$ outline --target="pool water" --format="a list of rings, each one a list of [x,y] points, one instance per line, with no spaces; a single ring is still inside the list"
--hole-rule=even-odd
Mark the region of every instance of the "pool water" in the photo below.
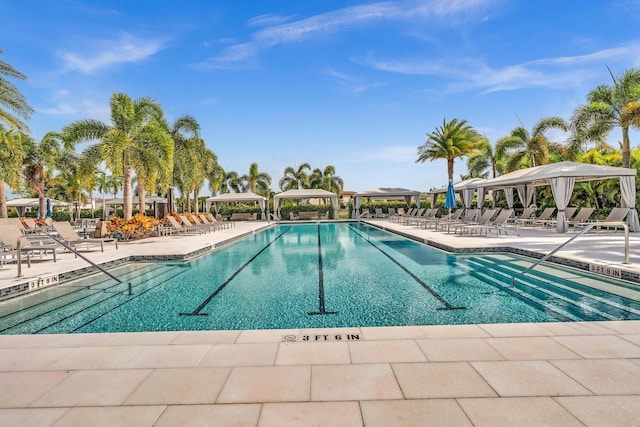
[[[310,328],[534,322],[626,319],[640,319],[640,286],[590,275],[580,271],[544,264],[512,283],[511,278],[531,264],[532,260],[508,253],[452,255],[362,223],[309,223],[292,225],[277,225],[217,251],[187,263],[133,263],[111,271],[131,286],[131,296],[127,285],[120,284],[105,275],[96,275],[0,303],[0,334],[141,331]]]

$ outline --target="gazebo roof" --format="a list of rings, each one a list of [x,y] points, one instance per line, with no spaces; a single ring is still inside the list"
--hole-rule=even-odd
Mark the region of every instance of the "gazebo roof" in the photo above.
[[[274,199],[281,199],[285,198],[290,199],[313,198],[322,198],[337,197],[337,194],[326,190],[320,189],[294,189],[285,191],[274,196]]]
[[[204,201],[209,202],[228,202],[251,201],[255,201],[266,200],[266,198],[260,195],[250,192],[245,193],[226,193],[211,197],[208,198]]]
[[[636,169],[623,168],[610,166],[597,165],[573,162],[559,162],[515,171],[478,184],[477,187],[496,188],[513,187],[513,186],[529,184],[536,186],[549,185],[552,178],[569,177],[574,177],[576,182],[585,181],[618,178],[622,176],[635,176],[637,173]]]

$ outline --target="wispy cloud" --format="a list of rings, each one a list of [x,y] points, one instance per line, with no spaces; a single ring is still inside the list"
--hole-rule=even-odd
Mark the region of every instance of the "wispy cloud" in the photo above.
[[[429,58],[411,58],[398,60],[378,59],[371,55],[357,62],[361,65],[384,71],[403,74],[426,75],[441,77],[451,81],[448,90],[455,91],[478,89],[486,93],[535,87],[558,88],[577,87],[586,79],[592,78],[594,65],[601,66],[608,61],[615,62],[622,61],[637,66],[640,62],[640,41],[634,41],[627,44],[582,55],[540,59],[498,68],[489,66],[482,60],[464,60],[450,61],[441,59],[434,61]]]
[[[127,34],[122,34],[118,39],[112,40],[104,40],[92,42],[93,46],[91,53],[62,52],[58,55],[63,62],[65,69],[69,71],[77,71],[82,73],[89,74],[105,68],[124,63],[135,62],[139,62],[160,51],[165,47],[166,41],[159,39],[145,39]]]
[[[251,40],[237,45],[230,46],[219,54],[198,65],[202,67],[215,68],[229,68],[238,66],[241,62],[251,59],[254,55],[266,49],[279,45],[295,43],[310,40],[376,23],[424,20],[457,15],[467,15],[471,12],[483,9],[497,0],[411,0],[399,2],[381,2],[344,8],[283,24],[273,25],[267,27],[254,33]],[[267,23],[268,19],[274,19],[275,15],[263,15],[250,21],[250,25],[256,25],[256,22]],[[244,55],[239,55],[237,51],[241,51]]]
[[[273,14],[267,14],[263,15],[257,16],[248,21],[247,26],[254,27],[258,26],[262,27],[267,26],[279,25],[291,20],[291,17],[281,15]]]

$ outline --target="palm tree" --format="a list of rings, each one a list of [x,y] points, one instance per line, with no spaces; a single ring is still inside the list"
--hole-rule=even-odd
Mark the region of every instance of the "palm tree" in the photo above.
[[[241,192],[241,188],[242,184],[240,177],[237,172],[233,171],[228,171],[230,172],[225,172],[220,188],[221,193],[229,193],[232,191],[237,192],[235,193]]]
[[[568,131],[568,125],[561,117],[550,117],[541,120],[535,125],[530,133],[522,126],[513,129],[510,135],[499,140],[496,145],[496,155],[507,159],[506,164],[507,171],[513,171],[525,167],[533,167],[549,163],[549,141],[545,135],[545,132],[553,128]]]
[[[587,133],[591,127],[601,128],[604,133],[608,134],[616,127],[620,127],[622,131],[622,167],[630,168],[630,150],[629,127],[640,122],[640,109],[636,105],[640,99],[640,69],[627,69],[617,80],[610,71],[613,81],[613,85],[600,85],[587,94],[587,104],[580,107],[575,111],[572,120],[575,127],[582,133]]]
[[[216,195],[222,188],[225,176],[225,172],[223,168],[216,162],[208,172],[207,175],[207,179],[209,183],[209,187],[212,193],[212,195]]]
[[[283,178],[280,179],[279,184],[280,190],[285,191],[291,189],[302,189],[308,187],[309,179],[309,175],[304,171],[307,170],[311,171],[311,166],[307,163],[302,163],[297,169],[293,167],[289,166],[285,168],[283,174]]]
[[[467,168],[469,172],[469,178],[494,178],[504,173],[504,160],[498,157],[494,148],[488,139],[483,138],[479,142],[476,150],[470,154],[467,160]]]
[[[439,159],[446,159],[447,163],[448,177],[449,181],[453,181],[454,169],[454,159],[470,155],[476,149],[478,142],[481,138],[474,128],[467,124],[466,120],[459,121],[455,118],[448,123],[445,118],[442,126],[438,127],[434,132],[427,134],[427,141],[422,145],[417,148],[418,158],[416,161],[422,163]]]
[[[97,144],[85,150],[85,155],[96,163],[103,159],[110,170],[123,170],[124,219],[129,220],[132,215],[132,194],[131,179],[133,169],[137,173],[139,188],[139,201],[140,211],[145,212],[144,189],[155,185],[155,178],[159,178],[167,186],[173,164],[174,144],[166,128],[162,110],[158,103],[147,97],[132,100],[128,95],[121,93],[114,93],[110,99],[111,125],[90,119],[74,122],[63,129],[66,143],[73,144],[83,141],[99,140]]]
[[[310,188],[318,188],[333,192],[339,195],[344,187],[344,183],[341,177],[337,176],[334,166],[328,165],[323,170],[319,168],[314,169],[309,179],[309,184]]]
[[[197,171],[199,160],[196,150],[200,131],[200,125],[194,117],[186,115],[178,118],[171,124],[167,123],[166,126],[169,134],[174,143],[174,161],[172,174],[171,185],[177,187],[183,197],[187,196],[187,203],[189,206],[189,194],[191,190],[191,184],[193,180],[193,176]]]
[[[0,60],[0,124],[4,123],[11,129],[26,131],[27,127],[22,120],[28,120],[34,111],[29,105],[22,93],[6,78],[13,78],[21,80],[26,80],[26,76],[18,71],[6,62]],[[0,55],[4,51],[0,49]]]
[[[8,218],[8,213],[5,188],[5,184],[16,191],[22,184],[22,170],[23,148],[21,142],[21,134],[15,130],[7,130],[0,123],[0,218]]]
[[[111,186],[110,177],[103,171],[98,171],[96,179],[97,190],[101,193],[102,197],[102,206],[103,212],[102,219],[106,221],[106,193],[110,192]]]
[[[258,164],[254,162],[255,163],[251,163],[248,174],[242,176],[241,179],[246,185],[247,190],[254,193],[268,197],[269,187],[271,184],[272,180],[269,174],[263,172],[259,172]]]
[[[60,139],[60,135],[53,132],[48,132],[39,143],[28,136],[22,137],[24,154],[24,170],[27,186],[38,195],[39,201],[40,219],[46,218],[45,190],[45,183],[47,179],[49,169],[55,168],[55,163],[61,155]]]

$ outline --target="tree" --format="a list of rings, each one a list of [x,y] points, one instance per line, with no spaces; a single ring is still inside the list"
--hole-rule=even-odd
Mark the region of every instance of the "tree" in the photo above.
[[[271,184],[272,180],[269,174],[259,171],[258,164],[254,162],[255,163],[251,163],[248,174],[242,176],[241,178],[245,185],[247,190],[254,193],[268,197],[269,187]]]
[[[459,121],[456,119],[447,122],[445,117],[442,125],[432,132],[427,134],[427,141],[422,145],[417,148],[418,158],[415,163],[422,163],[439,159],[447,159],[448,180],[452,181],[454,173],[454,159],[470,155],[476,149],[477,145],[481,138],[474,128],[467,124],[466,120]]]
[[[111,171],[122,170],[124,183],[123,192],[125,221],[132,217],[132,189],[131,185],[132,171],[136,171],[138,179],[140,212],[144,212],[144,189],[155,186],[155,178],[160,179],[164,185],[168,185],[173,164],[174,144],[167,131],[161,107],[151,98],[145,97],[134,100],[124,93],[114,93],[110,99],[111,124],[89,119],[74,122],[63,129],[65,143],[74,144],[83,141],[99,140],[97,144],[85,150],[85,155],[97,164],[102,159]]]
[[[510,135],[499,140],[496,145],[496,155],[500,158],[506,158],[506,163],[507,171],[513,171],[525,167],[533,167],[549,163],[549,141],[545,135],[545,132],[552,128],[559,129],[564,131],[568,131],[568,125],[561,117],[550,117],[541,120],[535,125],[530,133],[522,126],[513,129]]]
[[[18,71],[6,62],[0,60],[0,126],[3,122],[11,129],[23,131],[27,131],[27,127],[22,120],[28,120],[34,111],[27,102],[25,97],[21,93],[7,78],[13,78],[21,80],[26,80],[26,76]],[[4,53],[0,48],[0,54]],[[4,188],[0,191],[4,192]]]
[[[318,168],[314,169],[309,179],[309,184],[310,188],[318,188],[333,192],[339,195],[343,189],[344,185],[342,178],[336,175],[335,166],[328,165],[323,169]]]
[[[27,186],[38,195],[39,201],[40,219],[46,218],[45,189],[45,183],[47,179],[48,170],[54,168],[57,161],[61,154],[60,139],[60,134],[53,132],[48,132],[39,143],[30,137],[25,135],[22,139],[23,143],[24,157],[24,172]]]
[[[483,138],[479,142],[475,151],[470,154],[467,160],[467,168],[469,172],[469,178],[494,178],[504,173],[504,160],[497,155],[492,144],[488,140]]]
[[[225,173],[221,183],[220,188],[221,193],[229,193],[232,191],[237,193],[241,192],[241,188],[242,184],[240,177],[236,171],[230,171]]]
[[[308,187],[309,179],[309,175],[304,171],[306,170],[311,171],[311,166],[307,163],[303,163],[297,168],[289,166],[284,169],[283,176],[279,182],[279,186],[282,191],[293,189],[303,189]]]
[[[580,134],[588,134],[590,128],[601,129],[601,133],[607,135],[616,127],[620,127],[622,131],[622,167],[630,168],[630,150],[629,127],[640,122],[640,108],[637,103],[640,99],[640,69],[628,69],[617,80],[610,71],[614,85],[600,85],[587,94],[587,104],[580,107],[575,111],[572,120],[573,124]]]
[[[211,191],[214,196],[220,191],[222,190],[223,182],[225,178],[225,172],[223,168],[217,163],[208,171],[207,175],[207,179],[209,183],[209,187]]]
[[[7,218],[8,214],[5,185],[14,190],[18,190],[22,183],[23,148],[21,142],[22,134],[15,130],[7,130],[0,123],[0,218]]]
[[[172,174],[171,185],[177,187],[183,197],[187,197],[187,205],[189,205],[189,196],[194,175],[197,171],[199,161],[197,153],[197,147],[200,130],[200,125],[194,117],[186,115],[176,119],[172,124],[166,123],[167,129],[174,144],[174,160]]]

